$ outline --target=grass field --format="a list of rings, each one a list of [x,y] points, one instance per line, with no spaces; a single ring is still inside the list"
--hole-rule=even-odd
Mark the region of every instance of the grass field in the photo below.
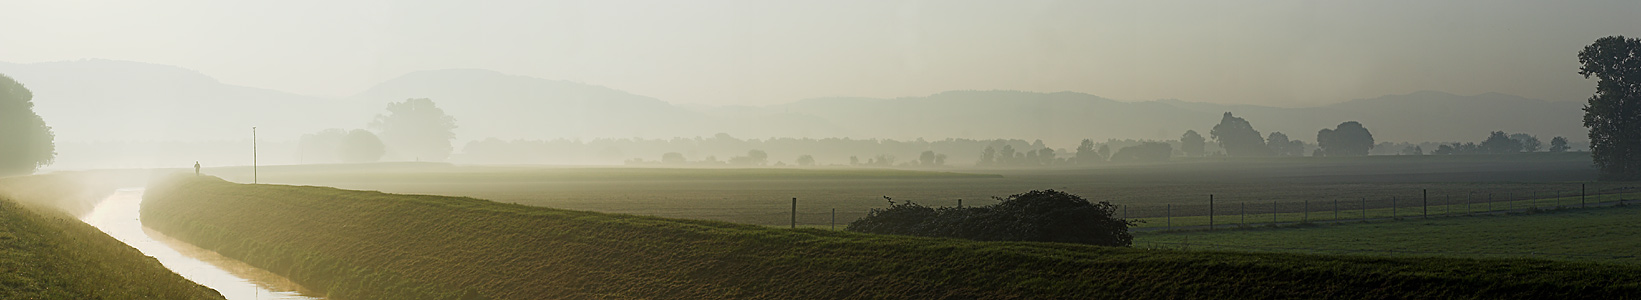
[[[1434,256],[1480,258],[1531,258],[1628,264],[1641,264],[1641,233],[1641,206],[1628,206],[1556,210],[1525,214],[1462,216],[1425,219],[1409,218],[1399,222],[1365,222],[1272,228],[1264,227],[1237,230],[1136,233],[1135,246],[1296,253],[1341,253],[1394,256]]]
[[[1529,260],[1489,260],[1200,252],[1115,248],[1046,243],[986,242],[862,234],[812,229],[789,230],[711,221],[685,220],[552,209],[453,197],[389,194],[318,187],[234,184],[209,178],[184,177],[150,186],[142,215],[157,231],[289,277],[308,287],[318,287],[338,299],[525,299],[548,298],[584,299],[625,298],[678,299],[727,298],[758,299],[945,299],[1138,298],[1213,299],[1339,298],[1364,299],[1589,298],[1620,299],[1641,296],[1641,266]]]
[[[798,198],[798,221],[801,226],[827,227],[836,208],[838,223],[844,224],[865,215],[870,209],[887,207],[884,196],[934,206],[955,206],[959,198],[971,205],[993,203],[990,199],[1039,189],[1056,189],[1124,206],[1131,218],[1148,220],[1144,227],[1163,226],[1164,205],[1173,204],[1175,216],[1207,215],[1207,196],[1214,193],[1221,216],[1237,205],[1247,205],[1252,214],[1268,213],[1270,201],[1282,201],[1283,220],[1300,220],[1301,201],[1370,200],[1369,208],[1388,208],[1390,198],[1417,199],[1427,189],[1434,199],[1482,200],[1491,193],[1496,201],[1525,198],[1536,193],[1543,199],[1557,192],[1573,195],[1581,184],[1595,177],[1587,155],[1576,153],[1538,155],[1418,156],[1385,156],[1342,158],[1218,158],[1184,159],[1168,163],[1103,165],[1083,168],[1009,169],[950,168],[927,170],[836,168],[799,169],[779,168],[729,169],[530,166],[456,166],[422,163],[261,167],[260,182],[313,185],[403,193],[474,197],[525,205],[678,218],[703,219],[772,226],[788,225],[792,198]],[[251,182],[248,167],[206,170],[237,182]],[[1591,184],[1590,191],[1611,191],[1632,186],[1616,184]],[[1192,225],[1190,218],[1175,220]]]
[[[17,196],[0,196],[0,299],[224,299],[217,292],[189,281],[167,269],[158,262],[59,209],[72,209],[87,206],[84,197],[98,195],[93,189],[89,190],[79,184],[84,178],[79,175],[42,175],[0,179],[0,189],[9,195],[27,195],[25,199]]]

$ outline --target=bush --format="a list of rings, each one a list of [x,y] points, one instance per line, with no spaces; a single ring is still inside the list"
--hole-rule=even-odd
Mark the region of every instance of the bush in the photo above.
[[[857,232],[934,237],[947,237],[989,241],[1028,241],[1074,243],[1108,246],[1129,246],[1133,240],[1127,229],[1133,222],[1113,217],[1114,206],[1108,202],[1093,203],[1076,195],[1054,190],[1043,190],[997,198],[1001,202],[989,206],[961,208],[931,208],[911,202],[897,204],[891,199],[889,209],[873,209],[867,216],[850,223],[846,230]]]

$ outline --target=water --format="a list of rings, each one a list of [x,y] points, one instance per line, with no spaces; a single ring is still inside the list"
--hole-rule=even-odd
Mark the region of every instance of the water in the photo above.
[[[82,220],[119,240],[158,260],[161,264],[188,279],[218,291],[228,299],[324,299],[319,297],[303,296],[304,289],[283,277],[171,238],[143,226],[138,215],[144,189],[120,189],[100,203]]]

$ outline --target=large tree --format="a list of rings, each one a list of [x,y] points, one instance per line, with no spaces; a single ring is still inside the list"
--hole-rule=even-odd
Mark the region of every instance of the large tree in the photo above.
[[[451,143],[455,136],[453,131],[456,127],[455,119],[436,106],[432,100],[425,98],[414,98],[399,102],[389,103],[386,114],[378,115],[369,127],[380,132],[380,137],[387,147],[389,153],[399,159],[441,161],[447,158],[453,149]]]
[[[1590,150],[1594,163],[1599,167],[1603,179],[1630,180],[1641,178],[1641,39],[1611,36],[1598,39],[1577,54],[1581,65],[1579,74],[1587,78],[1594,76],[1598,79],[1596,91],[1585,107],[1584,126],[1589,128]]]
[[[345,162],[353,163],[376,162],[385,154],[385,146],[378,136],[367,130],[359,129],[355,129],[348,132],[340,144],[338,149],[341,159]]]
[[[1529,134],[1521,133],[1509,134],[1510,138],[1518,141],[1522,146],[1522,152],[1538,152],[1542,147],[1542,142],[1537,138]]]
[[[1338,125],[1333,129],[1323,129],[1318,132],[1317,139],[1317,146],[1321,149],[1320,153],[1326,156],[1366,156],[1375,144],[1373,136],[1363,125],[1356,121],[1348,121]]]
[[[1489,134],[1489,137],[1484,140],[1480,145],[1482,152],[1492,154],[1504,154],[1521,152],[1523,147],[1520,141],[1515,139],[1510,138],[1507,134],[1502,131],[1494,131]]]
[[[1264,137],[1247,121],[1241,118],[1233,116],[1229,111],[1223,115],[1221,122],[1210,131],[1210,136],[1219,143],[1229,156],[1269,156],[1275,153],[1265,145]]]
[[[1557,136],[1552,139],[1550,143],[1550,147],[1546,150],[1553,153],[1559,153],[1567,151],[1569,149],[1568,142],[1564,137]]]
[[[1205,155],[1205,138],[1193,130],[1187,130],[1182,136],[1180,140],[1181,144],[1181,151],[1188,157],[1199,157]]]
[[[55,157],[54,134],[39,115],[33,112],[32,93],[20,83],[4,75],[0,75],[0,176],[20,175],[31,174],[40,167],[51,164]]]

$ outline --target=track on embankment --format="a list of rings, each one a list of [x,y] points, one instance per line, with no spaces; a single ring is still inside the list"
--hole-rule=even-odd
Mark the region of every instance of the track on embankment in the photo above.
[[[78,219],[74,215],[89,211],[103,193],[114,191],[110,186],[97,187],[87,183],[108,182],[85,172],[0,178],[0,299],[224,299],[218,292],[188,280],[166,268],[152,258]]]
[[[846,299],[869,298],[924,299],[1159,298],[1192,299],[1295,298],[1404,299],[1542,298],[1633,298],[1641,294],[1641,267],[1534,260],[1485,260],[1442,258],[1408,258],[1155,250],[1045,243],[993,242],[873,235],[812,229],[791,230],[727,223],[573,211],[499,203],[470,198],[391,194],[320,187],[236,184],[213,178],[177,177],[150,185],[141,213],[148,226],[173,237],[280,274],[335,299],[600,299],[619,298],[676,299]]]

